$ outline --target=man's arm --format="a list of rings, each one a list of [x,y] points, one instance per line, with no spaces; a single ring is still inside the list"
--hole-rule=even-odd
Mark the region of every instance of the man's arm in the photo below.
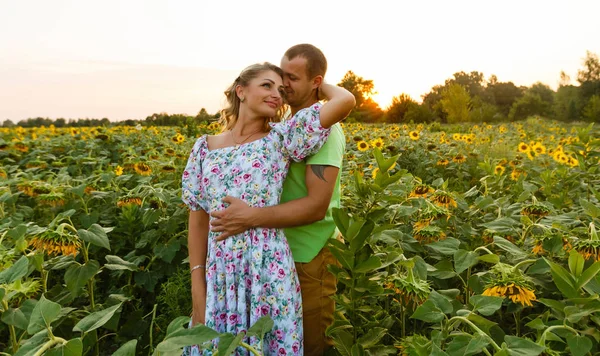
[[[211,223],[213,232],[223,232],[216,240],[222,240],[255,227],[278,228],[283,228],[306,225],[323,219],[328,209],[339,172],[339,168],[326,165],[307,165],[306,176],[307,196],[278,205],[269,207],[257,208],[248,206],[243,200],[227,196],[223,201],[230,205],[224,210],[216,211],[211,214],[214,219]]]

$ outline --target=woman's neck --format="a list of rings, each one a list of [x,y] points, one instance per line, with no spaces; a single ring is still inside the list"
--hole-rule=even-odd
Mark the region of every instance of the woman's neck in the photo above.
[[[235,132],[238,136],[242,136],[258,132],[264,130],[264,123],[266,119],[253,115],[247,113],[241,112],[234,126],[231,130]]]

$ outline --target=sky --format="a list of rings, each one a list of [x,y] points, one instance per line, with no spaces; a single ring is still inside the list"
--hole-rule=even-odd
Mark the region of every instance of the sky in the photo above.
[[[506,0],[502,1],[460,0],[372,0],[368,1],[304,0],[300,1],[106,0],[0,0],[0,121],[9,119],[14,122],[31,117],[78,118],[141,119],[158,112],[195,114],[202,108],[213,114],[223,106],[223,92],[244,67],[253,63],[267,61],[278,64],[286,49],[298,43],[310,43],[320,48],[327,57],[329,68],[325,80],[337,84],[349,69],[365,79],[372,79],[378,94],[373,98],[385,109],[393,97],[405,93],[417,100],[458,71],[480,71],[488,78],[494,73],[499,80],[527,86],[540,81],[556,89],[562,69],[575,81],[587,50],[600,54],[600,0]]]

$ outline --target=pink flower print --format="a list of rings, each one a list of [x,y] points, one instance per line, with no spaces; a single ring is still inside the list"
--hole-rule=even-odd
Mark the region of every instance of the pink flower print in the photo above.
[[[247,183],[251,181],[252,177],[252,175],[248,173],[245,173],[243,176],[243,181]]]
[[[254,160],[252,163],[252,167],[258,169],[262,167],[262,165],[259,160]]]
[[[292,348],[292,349],[294,353],[298,353],[299,351],[300,346],[298,341],[297,341],[293,343]]]
[[[300,284],[297,284],[296,287],[296,292],[299,293],[301,289],[301,288]]]
[[[252,286],[252,280],[250,278],[246,278],[245,280],[246,288],[250,289]]]
[[[273,273],[277,272],[278,267],[276,263],[272,262],[269,265],[269,270],[272,274]]]
[[[235,268],[236,269],[234,264],[229,264],[226,266],[226,270],[228,274],[231,274],[235,272]],[[233,285],[232,286],[233,288]]]
[[[284,334],[280,329],[278,329],[275,331],[275,335],[277,339],[282,340],[283,340],[285,335]]]
[[[269,347],[271,349],[276,349],[278,345],[278,343],[276,339],[272,339],[270,342]]]
[[[285,272],[281,267],[278,271],[278,278],[283,279],[285,276]]]
[[[213,165],[210,170],[211,173],[215,174],[219,174],[220,172],[220,170],[218,166],[217,165]]]
[[[228,320],[228,324],[232,326],[236,325],[238,322],[238,316],[237,314],[233,314],[231,315],[230,315]]]
[[[225,254],[225,260],[229,261],[233,259],[233,257],[231,253],[232,252],[227,251]]]
[[[274,256],[278,261],[282,261],[282,255],[280,251],[275,251]]]
[[[260,275],[259,274],[255,274],[254,279],[255,277],[255,280],[259,281],[260,279]]]
[[[210,181],[208,177],[204,177],[202,181],[203,181],[203,185],[205,186],[208,186],[210,182]]]
[[[237,186],[240,186],[242,182],[242,179],[239,177],[235,177],[233,181],[233,184]]]
[[[237,260],[238,259],[242,259],[243,255],[243,252],[242,251],[238,251],[236,255]]]
[[[231,172],[233,175],[237,175],[240,171],[240,168],[238,167],[234,167],[231,171]]]
[[[186,169],[183,173],[183,177],[184,179],[188,179],[189,177],[189,173]]]
[[[285,355],[287,354],[284,348],[279,348],[278,354],[281,355]]]
[[[227,321],[227,314],[225,313],[221,313],[219,316],[219,320],[224,323],[225,322]]]
[[[269,244],[265,244],[267,243],[263,244],[263,251],[269,251],[270,249],[270,248]]]
[[[216,252],[216,256],[217,258],[221,258],[223,255],[222,251],[221,250],[217,250]]]
[[[263,305],[262,304],[261,309],[262,316],[265,316],[269,314],[270,310],[270,306],[268,305]]]
[[[260,242],[258,234],[253,234],[252,239],[252,243],[255,245],[259,243]]]

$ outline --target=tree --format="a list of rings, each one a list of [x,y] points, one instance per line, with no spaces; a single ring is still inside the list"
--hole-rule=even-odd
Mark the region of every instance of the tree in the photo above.
[[[584,60],[584,64],[585,68],[578,71],[578,77],[577,79],[580,84],[580,93],[583,100],[581,101],[586,101],[590,98],[595,95],[600,95],[600,60],[596,54],[589,51],[587,51],[586,56]]]
[[[342,79],[337,85],[346,89],[354,95],[356,100],[356,106],[350,114],[349,116],[354,118],[359,121],[377,122],[383,116],[383,112],[377,103],[371,99],[375,93],[373,80],[367,80],[362,77],[358,76],[352,71],[348,71]]]
[[[579,88],[572,85],[559,86],[555,95],[554,104],[552,110],[555,118],[559,120],[570,121],[578,120],[582,109],[581,101],[579,95]]]
[[[499,112],[506,116],[507,116],[509,112],[511,107],[516,100],[523,95],[522,90],[513,83],[511,82],[498,82],[496,77],[496,80],[490,80],[490,84],[487,85],[486,91],[493,99],[493,101],[498,108]]]
[[[398,123],[406,121],[405,116],[412,104],[417,104],[409,95],[403,93],[393,98],[392,102],[386,111],[386,122],[391,123]]]
[[[596,122],[600,122],[600,95],[595,95],[590,98],[590,99],[584,109],[583,115],[585,119]]]
[[[420,105],[414,102],[409,105],[408,111],[407,111],[403,119],[407,122],[420,123],[425,123],[433,121],[433,114],[426,105]]]
[[[552,114],[551,109],[554,103],[554,99],[555,93],[550,87],[540,82],[536,82],[532,87],[528,89],[528,92],[540,97],[544,104],[544,111],[537,114],[548,116]]]
[[[447,115],[447,123],[453,123],[465,122],[469,121],[469,107],[471,100],[470,95],[464,87],[458,84],[452,83],[442,93],[442,99],[440,102],[443,110]]]
[[[539,95],[531,92],[526,92],[525,95],[515,102],[511,108],[508,116],[511,121],[525,119],[530,116],[535,115],[539,115],[547,110],[547,105],[542,99]]]

